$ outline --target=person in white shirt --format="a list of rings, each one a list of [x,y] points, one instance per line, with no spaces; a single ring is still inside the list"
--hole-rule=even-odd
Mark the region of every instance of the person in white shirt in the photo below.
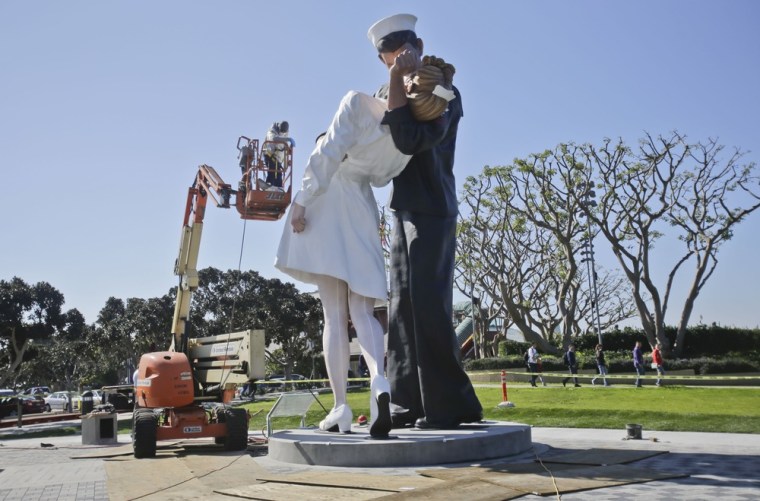
[[[529,369],[531,373],[531,386],[536,387],[536,380],[538,376],[538,365],[539,357],[536,345],[537,344],[533,343],[528,350],[528,363]]]
[[[283,188],[283,174],[286,148],[292,149],[295,145],[295,141],[289,137],[289,123],[286,121],[274,122],[266,134],[266,141],[272,141],[271,143],[267,143],[263,152],[264,162],[267,169],[266,183],[271,187]]]

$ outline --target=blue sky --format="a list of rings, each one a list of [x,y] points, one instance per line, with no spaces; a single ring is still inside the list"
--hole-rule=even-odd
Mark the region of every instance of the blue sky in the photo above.
[[[359,2],[338,0],[273,2],[245,1],[5,1],[0,3],[0,169],[4,178],[0,200],[0,280],[18,276],[29,282],[48,281],[66,296],[66,308],[78,308],[91,323],[108,297],[153,297],[165,294],[178,281],[173,273],[187,191],[199,164],[212,164],[231,185],[238,181],[236,141],[239,135],[262,138],[272,121],[289,120],[296,143],[294,178],[300,179],[315,136],[326,128],[341,96],[350,89],[372,93],[388,77],[366,37],[367,28],[378,18],[399,12],[415,13],[427,53],[443,57],[456,66],[455,83],[462,93],[465,115],[460,127],[456,168],[460,188],[466,176],[478,174],[485,165],[501,165],[567,141],[600,143],[604,137],[621,137],[632,145],[647,131],[656,135],[677,129],[694,141],[716,136],[722,144],[751,151],[746,160],[758,161],[760,101],[760,3],[751,0],[693,1],[643,0],[632,2],[595,0],[468,2],[414,1]],[[758,308],[760,213],[741,224],[721,254],[719,267],[699,298],[691,321],[753,327],[760,325]],[[199,266],[237,269],[244,224],[234,210],[208,209]],[[284,222],[247,222],[242,268],[258,270],[263,276],[289,279],[274,269],[273,260]],[[663,274],[674,255],[664,244],[661,251]],[[669,323],[675,323],[680,301],[670,307]],[[615,264],[600,252],[601,265]],[[378,191],[378,201],[387,199],[387,190]]]

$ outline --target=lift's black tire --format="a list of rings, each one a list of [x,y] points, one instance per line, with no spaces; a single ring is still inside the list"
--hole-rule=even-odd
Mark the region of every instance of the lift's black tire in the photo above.
[[[227,435],[223,441],[217,441],[217,443],[223,443],[226,450],[234,451],[246,449],[248,440],[248,417],[245,409],[235,408],[228,408],[224,410],[224,420],[227,425]]]
[[[226,409],[224,408],[219,410],[217,417],[219,423],[226,423],[226,416],[227,418]],[[226,442],[226,438],[227,437],[224,436],[220,437],[214,437],[214,443],[220,445],[224,445]]]
[[[157,417],[151,409],[136,409],[133,414],[133,428],[132,433],[134,458],[152,458],[156,456],[156,443]]]

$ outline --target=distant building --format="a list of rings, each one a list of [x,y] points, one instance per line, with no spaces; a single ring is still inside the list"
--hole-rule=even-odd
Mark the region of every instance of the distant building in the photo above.
[[[472,305],[469,300],[456,303],[453,306],[453,321],[458,343],[462,350],[462,357],[466,358],[473,355],[473,344],[471,338],[473,330],[472,325]],[[504,318],[497,317],[489,323],[488,331],[485,336],[486,341],[491,342],[495,337],[500,335],[503,330]],[[525,338],[520,330],[512,328],[508,328],[506,334],[508,340],[520,342],[525,342]]]

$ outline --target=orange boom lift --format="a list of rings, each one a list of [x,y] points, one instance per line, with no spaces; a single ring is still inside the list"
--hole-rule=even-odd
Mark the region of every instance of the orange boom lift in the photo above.
[[[229,406],[236,386],[250,380],[264,377],[264,330],[248,330],[199,338],[187,338],[186,325],[189,314],[192,294],[198,287],[197,263],[206,206],[209,195],[220,209],[235,206],[242,219],[272,221],[281,219],[290,203],[292,190],[292,148],[290,144],[278,141],[265,141],[263,149],[270,143],[284,144],[283,187],[271,187],[259,181],[267,173],[257,141],[241,136],[238,141],[242,177],[237,190],[225,183],[212,166],[201,165],[189,190],[185,210],[179,252],[174,273],[180,277],[171,334],[171,344],[168,351],[143,354],[140,359],[135,387],[135,406],[132,432],[134,456],[138,458],[155,457],[157,441],[205,437],[212,437],[229,450],[244,450],[247,446],[249,416],[246,410]]]

